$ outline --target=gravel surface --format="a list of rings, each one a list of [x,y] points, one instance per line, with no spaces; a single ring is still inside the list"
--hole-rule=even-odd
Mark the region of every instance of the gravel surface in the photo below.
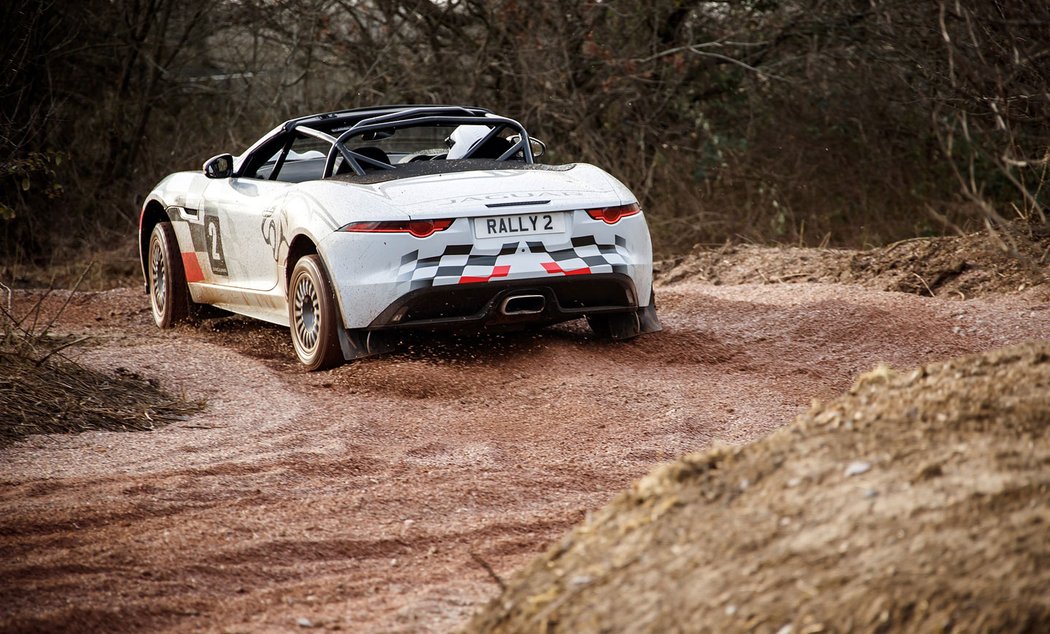
[[[136,288],[77,294],[59,320],[58,329],[95,338],[77,352],[81,362],[103,369],[123,368],[159,379],[165,390],[208,402],[204,413],[154,432],[32,437],[0,453],[0,631],[286,631],[312,628],[351,631],[445,631],[462,625],[477,607],[500,591],[496,578],[506,578],[658,462],[717,444],[739,445],[764,436],[807,409],[813,399],[831,399],[880,362],[902,368],[1024,340],[1050,338],[1050,315],[1045,288],[963,301],[820,283],[721,286],[683,281],[657,289],[665,331],[622,344],[595,341],[580,324],[511,336],[418,340],[402,352],[308,375],[295,366],[286,330],[238,318],[224,318],[163,333],[152,326],[146,296]],[[15,292],[15,312],[33,304],[34,292]],[[45,308],[56,309],[66,298],[57,292]]]

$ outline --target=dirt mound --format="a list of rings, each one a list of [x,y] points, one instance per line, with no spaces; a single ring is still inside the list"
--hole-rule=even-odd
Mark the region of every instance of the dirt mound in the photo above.
[[[653,471],[538,558],[468,626],[470,631],[514,632],[677,631],[685,624],[698,631],[814,632],[827,631],[1046,631],[1050,624],[1050,435],[1050,343],[1041,341],[927,366],[900,375],[883,366],[861,377],[849,393],[827,404],[818,403],[788,426],[750,445],[694,454]]]
[[[913,239],[874,249],[861,251],[789,247],[773,248],[748,245],[728,246],[718,249],[699,249],[679,260],[663,263],[658,272],[661,282],[668,284],[688,279],[697,279],[717,284],[822,282],[856,284],[875,289],[963,299],[995,293],[1017,292],[1046,282],[1050,239],[1016,237],[1018,257],[1011,255],[1005,244],[986,234],[972,234],[968,236]]]

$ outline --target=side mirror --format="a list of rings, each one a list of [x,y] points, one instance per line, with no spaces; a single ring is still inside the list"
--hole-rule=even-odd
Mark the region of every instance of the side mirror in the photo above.
[[[211,158],[203,164],[203,170],[205,177],[213,179],[228,178],[233,175],[233,158],[231,154],[225,153]]]
[[[533,137],[529,137],[531,150],[534,158],[538,158],[544,155],[546,150],[546,146],[544,142],[538,139]]]

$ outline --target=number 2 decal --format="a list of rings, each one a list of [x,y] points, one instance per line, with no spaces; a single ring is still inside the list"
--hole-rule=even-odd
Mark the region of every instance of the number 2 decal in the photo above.
[[[211,245],[210,252],[210,258],[214,260],[221,260],[222,258],[218,250],[218,236],[217,223],[211,223],[208,225],[209,243]]]
[[[205,228],[206,246],[211,267],[213,273],[217,275],[227,276],[228,274],[223,252],[221,233],[219,220],[217,216],[211,215],[205,216]]]

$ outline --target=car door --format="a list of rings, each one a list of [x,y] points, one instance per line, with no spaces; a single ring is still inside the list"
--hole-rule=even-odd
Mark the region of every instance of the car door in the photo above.
[[[241,177],[211,180],[202,197],[201,212],[206,246],[213,279],[217,284],[256,291],[270,291],[278,285],[279,275],[276,258],[277,250],[269,220],[292,184],[275,180]]]

